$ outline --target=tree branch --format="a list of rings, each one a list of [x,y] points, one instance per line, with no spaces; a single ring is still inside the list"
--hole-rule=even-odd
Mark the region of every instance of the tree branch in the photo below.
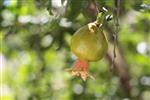
[[[120,7],[120,0],[115,0],[115,16],[116,14],[115,21],[115,32],[113,34],[113,40],[114,44],[113,51],[112,66],[111,69],[113,69],[116,56],[116,50],[117,40],[117,36],[119,32],[119,21]]]
[[[115,30],[111,30],[113,29],[111,28],[107,25],[107,22],[105,28],[109,34],[111,38],[111,40],[114,42],[110,45],[111,47],[109,48],[112,48],[108,51],[107,56],[107,58],[111,66],[113,63],[113,70],[120,79],[121,84],[124,90],[125,90],[129,97],[131,97],[131,90],[132,88],[129,81],[130,81],[130,75],[128,69],[128,65],[120,48],[117,48],[117,35],[119,31],[119,22],[120,6],[120,0],[115,0],[115,8],[116,6],[115,13],[116,17],[115,18]],[[96,9],[96,12],[98,7],[96,7],[95,11]],[[96,4],[95,2],[95,6],[98,6]],[[113,53],[112,55],[112,51],[113,49]],[[112,60],[113,58],[113,62]]]
[[[98,15],[99,12],[99,9],[98,8],[95,0],[93,0],[93,4],[94,4]]]

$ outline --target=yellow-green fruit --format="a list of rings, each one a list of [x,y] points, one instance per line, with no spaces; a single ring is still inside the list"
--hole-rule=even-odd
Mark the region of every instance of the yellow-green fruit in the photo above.
[[[99,28],[96,24],[96,23],[92,22],[94,23],[89,23],[89,24],[82,27],[78,30],[76,31],[71,40],[71,49],[74,54],[80,59],[84,59],[90,61],[95,61],[99,60],[106,54],[108,47],[108,43],[106,38],[101,28]]]

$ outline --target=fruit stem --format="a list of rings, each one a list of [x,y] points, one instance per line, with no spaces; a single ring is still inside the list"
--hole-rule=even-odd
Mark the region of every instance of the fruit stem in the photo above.
[[[96,22],[98,25],[103,24],[103,22],[105,18],[106,14],[105,14],[101,12],[99,13],[98,13],[97,17]]]

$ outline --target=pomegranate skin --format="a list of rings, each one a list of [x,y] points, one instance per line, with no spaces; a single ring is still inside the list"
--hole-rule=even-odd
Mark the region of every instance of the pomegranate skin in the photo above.
[[[102,59],[106,53],[108,48],[108,44],[105,34],[103,32],[101,27],[98,27],[96,23],[94,21],[93,23],[89,23],[89,24],[82,27],[76,31],[71,40],[71,49],[74,54],[80,59],[83,59],[89,61],[96,61]]]

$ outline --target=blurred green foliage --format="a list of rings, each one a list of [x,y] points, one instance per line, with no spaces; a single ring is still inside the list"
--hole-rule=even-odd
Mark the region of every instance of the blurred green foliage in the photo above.
[[[109,62],[107,58],[102,59],[101,61],[91,63],[90,72],[96,76],[96,80],[89,79],[85,82],[79,78],[73,77],[63,69],[73,66],[72,65],[75,60],[75,56],[71,53],[69,45],[72,34],[79,28],[84,25],[95,20],[96,18],[96,12],[93,4],[93,0],[0,0],[0,41],[1,48],[0,52],[1,66],[1,82],[0,86],[1,90],[1,100],[133,100],[150,100],[150,0],[121,0],[120,17],[120,31],[118,35],[118,44],[123,51],[122,54],[126,60],[131,78],[130,82],[132,87],[132,97],[128,96],[120,84],[119,77],[111,72]],[[111,14],[115,17],[114,12],[115,8],[114,4],[114,0],[95,0],[99,9],[106,7]],[[106,22],[111,29],[114,30],[114,17],[110,22]],[[105,32],[107,33],[110,45],[112,42],[109,31],[105,27]]]

